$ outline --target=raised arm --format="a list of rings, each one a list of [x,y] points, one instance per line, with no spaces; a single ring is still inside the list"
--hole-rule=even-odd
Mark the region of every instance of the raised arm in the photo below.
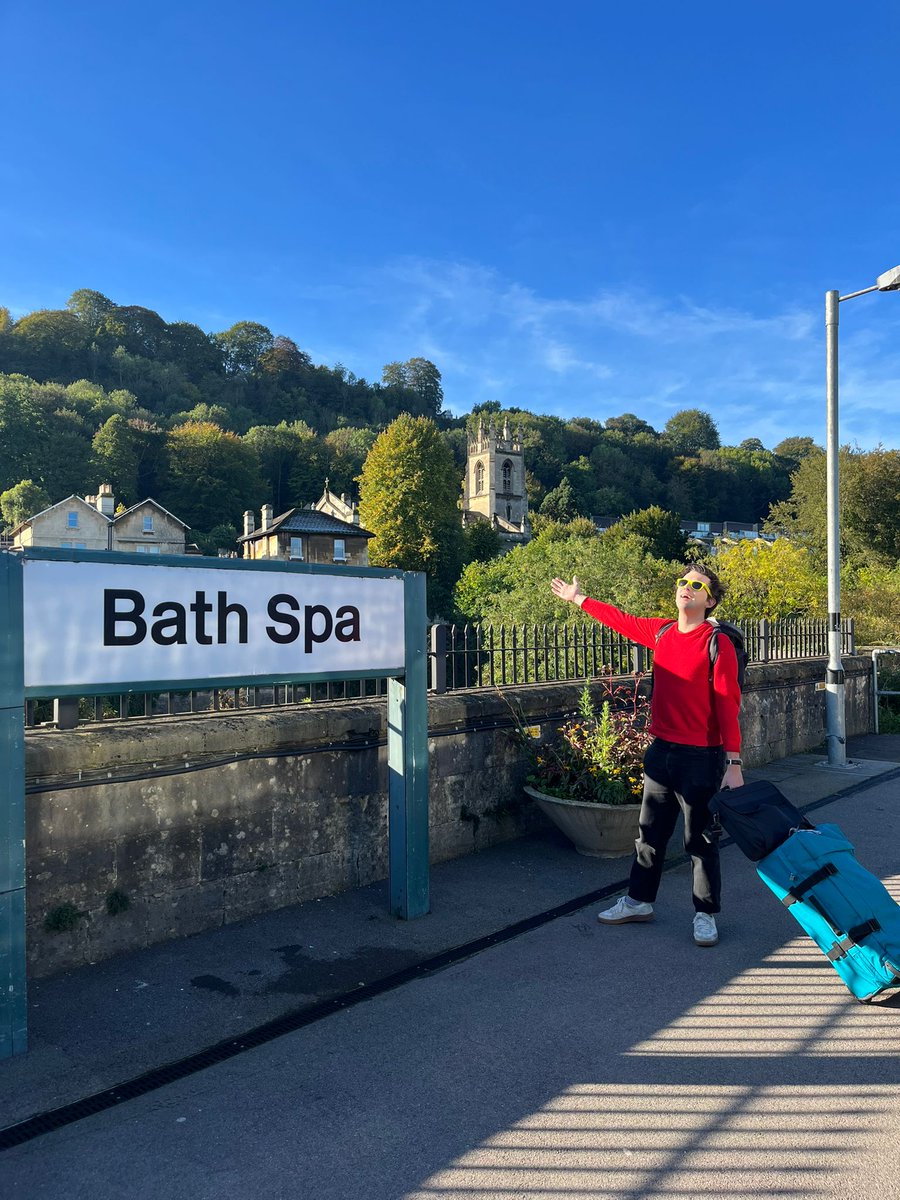
[[[601,623],[607,625],[631,640],[651,648],[655,647],[656,633],[661,627],[669,623],[663,619],[636,617],[613,606],[590,598],[582,592],[577,576],[573,576],[571,584],[556,576],[551,582],[551,590],[557,598],[572,603],[581,608],[589,616]]]

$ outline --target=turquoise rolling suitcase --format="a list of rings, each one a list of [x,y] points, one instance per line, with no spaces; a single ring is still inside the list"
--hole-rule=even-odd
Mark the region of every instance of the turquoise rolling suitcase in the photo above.
[[[814,829],[796,829],[784,842],[757,863],[758,876],[787,907],[803,930],[816,942],[852,994],[861,1001],[869,1001],[887,989],[900,987],[900,909],[880,881],[858,863],[852,845],[836,825],[824,824]]]

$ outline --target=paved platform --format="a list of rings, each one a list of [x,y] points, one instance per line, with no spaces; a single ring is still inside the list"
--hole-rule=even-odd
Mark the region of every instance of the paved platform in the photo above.
[[[388,917],[384,885],[305,905],[37,982],[30,989],[30,1052],[0,1064],[0,1128],[117,1085],[273,1020],[361,990],[365,1001],[0,1154],[0,1193],[28,1198],[231,1197],[485,1200],[489,1197],[762,1197],[882,1197],[900,1192],[900,995],[866,1006],[856,1004],[734,846],[723,849],[725,899],[720,946],[704,951],[691,944],[689,871],[681,864],[667,870],[654,923],[610,929],[595,923],[596,904],[578,909],[579,896],[624,886],[628,862],[584,859],[553,833],[512,843],[434,868],[431,916],[408,924]],[[850,769],[833,771],[816,755],[796,755],[747,776],[772,778],[797,804],[820,803],[813,820],[837,820],[857,845],[860,857],[900,897],[900,736],[852,741]],[[575,909],[437,970],[416,974],[416,966],[574,901]],[[366,987],[406,969],[407,982],[372,996]]]

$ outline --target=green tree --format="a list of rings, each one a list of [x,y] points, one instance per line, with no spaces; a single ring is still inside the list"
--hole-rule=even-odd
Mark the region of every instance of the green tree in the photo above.
[[[406,364],[407,387],[414,392],[421,402],[423,414],[436,417],[440,413],[443,402],[443,394],[441,373],[434,363],[424,358],[416,357],[409,360]]]
[[[213,335],[213,341],[222,353],[226,372],[231,375],[247,374],[253,371],[262,356],[273,347],[274,339],[270,329],[256,322],[242,321],[235,324],[227,330]]]
[[[812,454],[803,458],[791,478],[791,492],[787,498],[773,505],[765,522],[765,530],[777,536],[786,536],[809,550],[817,566],[824,570],[826,558],[826,460],[825,454]],[[847,446],[839,451],[840,509],[844,508],[848,483],[856,470],[858,455],[853,455]],[[849,527],[841,522],[841,556],[859,553],[862,548],[852,544]]]
[[[499,532],[488,521],[477,519],[464,528],[463,541],[463,561],[467,564],[473,562],[486,562],[496,557],[500,553],[501,545]]]
[[[76,316],[93,336],[101,326],[105,318],[111,314],[116,307],[115,303],[100,292],[89,289],[77,289],[69,298],[66,305],[67,310]]]
[[[142,498],[138,494],[138,470],[139,466],[138,433],[122,414],[114,414],[104,423],[93,437],[92,446],[92,469],[96,482],[110,482],[116,494],[129,506]]]
[[[263,374],[286,380],[300,380],[311,370],[313,365],[309,355],[300,349],[294,341],[287,337],[280,335],[274,338],[270,347],[260,354],[256,368]]]
[[[672,615],[674,590],[671,564],[647,555],[645,539],[630,535],[611,540],[592,535],[579,520],[570,525],[550,524],[528,544],[516,547],[501,558],[484,563],[470,563],[464,570],[455,591],[458,609],[466,619],[493,623],[580,624],[588,620],[581,611],[557,601],[550,591],[549,582],[555,575],[569,579],[576,573],[586,593],[640,615]]]
[[[42,481],[52,497],[63,498],[69,495],[83,493],[91,475],[91,423],[74,410],[67,408],[58,408],[47,416],[48,442],[42,454]]]
[[[648,553],[655,558],[667,561],[684,562],[688,551],[688,540],[680,526],[680,518],[678,514],[664,510],[658,506],[651,507],[633,512],[622,518],[605,536],[615,530],[625,534],[635,534],[645,541]]]
[[[440,413],[443,400],[443,394],[440,370],[429,360],[417,356],[405,362],[394,361],[385,365],[382,374],[382,382],[386,388],[407,393],[416,401],[408,406],[418,414],[435,417]]]
[[[256,456],[276,513],[281,513],[292,505],[312,501],[322,487],[325,473],[322,445],[312,429],[303,422],[281,423],[274,426],[255,426],[248,431],[243,440]]]
[[[811,455],[824,454],[824,448],[820,446],[809,436],[792,436],[784,439],[773,448],[773,453],[790,461],[795,468],[803,459]]]
[[[196,384],[201,384],[207,376],[217,377],[224,373],[224,364],[222,350],[214,341],[212,337],[197,326],[188,322],[169,323],[166,329],[166,357],[175,363],[187,379]]]
[[[142,306],[130,305],[116,307],[104,317],[101,332],[107,339],[122,347],[130,354],[153,360],[162,358],[168,343],[167,323],[154,311]]]
[[[555,521],[562,522],[567,522],[578,516],[584,515],[579,507],[573,488],[568,478],[564,477],[556,488],[549,492],[545,497],[540,506],[541,515]]]
[[[462,555],[462,532],[458,503],[460,481],[452,457],[433,420],[404,414],[393,421],[374,443],[364,463],[360,479],[360,515],[363,526],[375,534],[368,548],[372,565],[424,571],[428,577],[428,611],[446,616],[451,613],[452,591],[460,570]]]
[[[716,425],[709,413],[699,409],[685,409],[675,413],[665,424],[662,436],[678,456],[695,456],[702,450],[714,450],[720,447],[720,439]]]
[[[19,482],[0,494],[0,514],[5,529],[12,530],[24,521],[49,506],[51,502],[49,495],[45,489],[30,479]]]
[[[89,335],[84,325],[74,314],[67,311],[41,310],[22,316],[13,327],[8,342],[9,353],[14,360],[6,369],[25,374],[35,379],[69,381],[87,373]]]
[[[0,375],[0,491],[7,489],[26,476],[42,482],[44,457],[47,441],[46,414],[36,399],[37,388],[32,380],[20,375]]]
[[[168,468],[161,503],[195,530],[208,531],[231,520],[236,522],[245,509],[259,507],[265,492],[255,454],[237,435],[222,430],[212,423],[190,422],[172,429],[167,438]]]
[[[900,450],[887,450],[879,445],[875,450],[856,456],[855,467],[847,479],[843,519],[847,526],[849,536],[864,552],[885,565],[894,566],[900,559]]]
[[[195,536],[198,547],[203,555],[217,557],[220,550],[228,552],[237,552],[238,548],[237,544],[238,532],[236,526],[226,523],[214,526],[208,533],[198,532]]]
[[[355,494],[357,489],[357,480],[362,470],[365,459],[377,436],[377,432],[373,428],[345,426],[329,432],[324,439],[325,450],[328,457],[328,469],[332,490],[339,494]]]
[[[641,433],[656,436],[656,431],[645,421],[632,413],[626,413],[616,417],[608,418],[605,422],[606,430],[617,434],[627,439],[631,439]]]

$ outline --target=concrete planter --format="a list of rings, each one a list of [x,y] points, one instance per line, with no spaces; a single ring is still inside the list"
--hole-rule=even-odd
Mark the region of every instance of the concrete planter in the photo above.
[[[543,793],[525,784],[524,790],[538,805],[545,814],[573,843],[579,853],[593,857],[610,858],[621,857],[632,853],[637,835],[641,804],[610,805],[559,798]]]

